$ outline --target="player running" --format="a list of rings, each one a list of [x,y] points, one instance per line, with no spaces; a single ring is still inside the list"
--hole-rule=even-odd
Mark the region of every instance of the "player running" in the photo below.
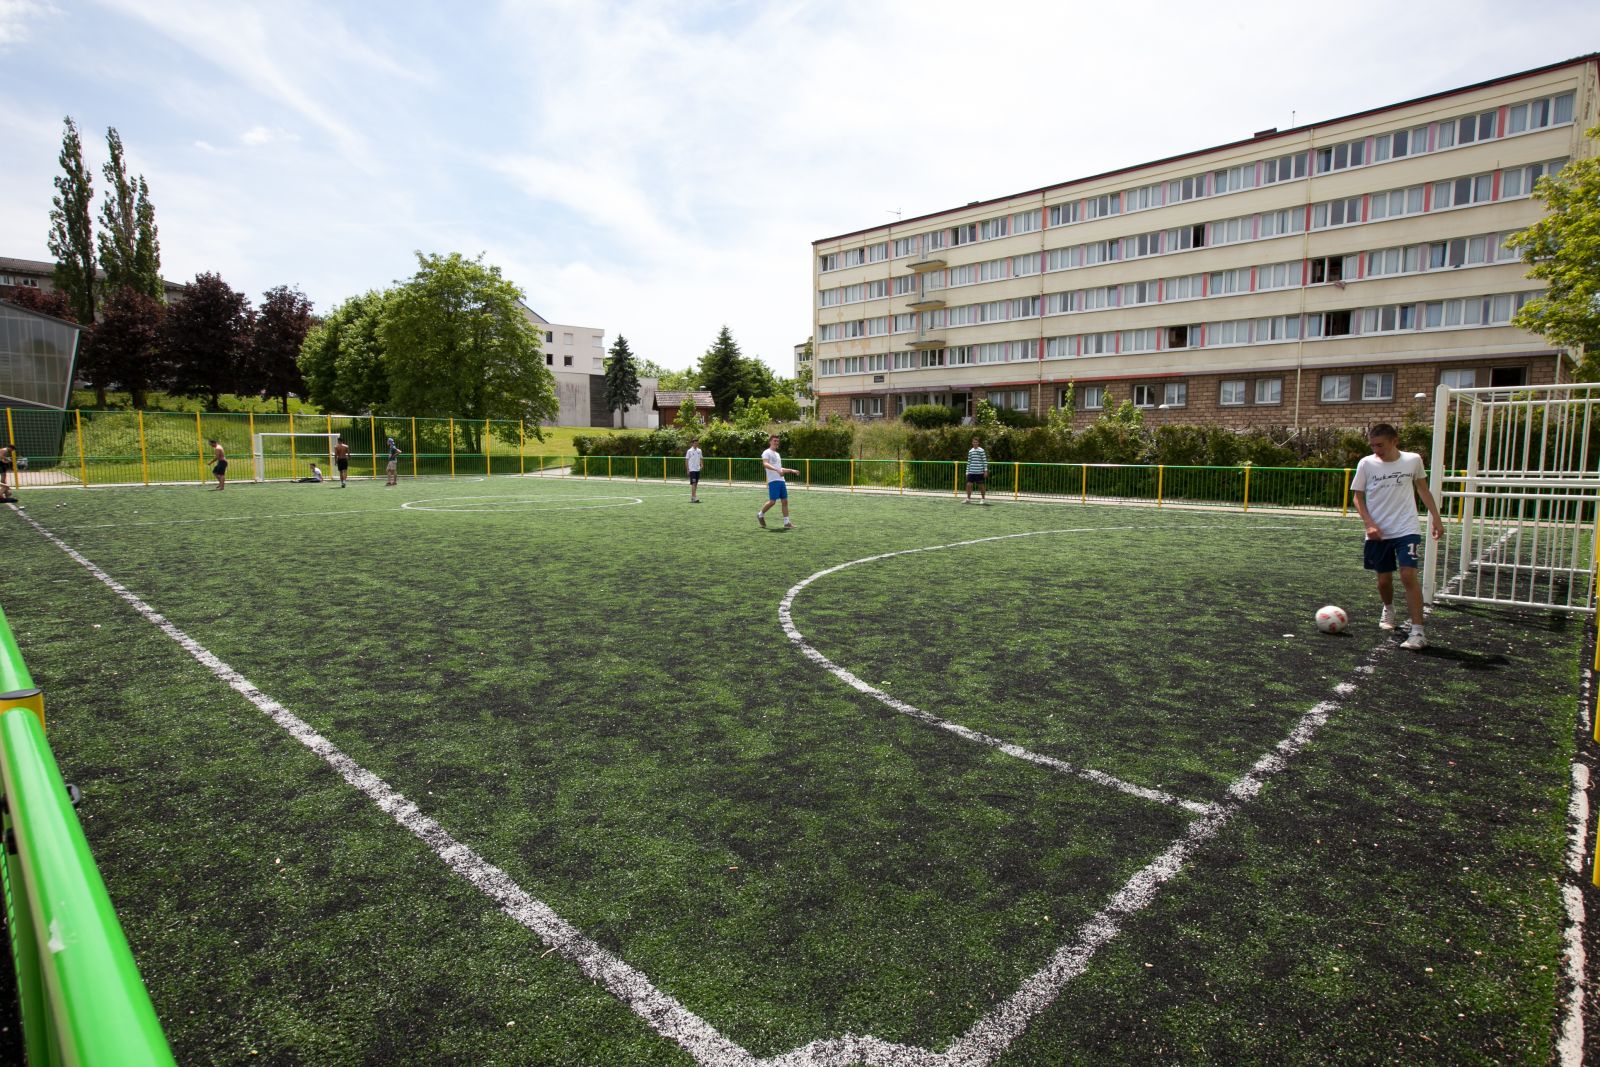
[[[341,437],[337,441],[334,451],[335,463],[339,476],[339,483],[341,488],[347,488],[347,477],[349,462],[349,447]]]
[[[787,489],[785,478],[785,474],[799,474],[798,470],[783,467],[781,457],[778,451],[779,436],[775,434],[769,436],[769,447],[762,453],[761,458],[766,474],[769,500],[757,513],[758,524],[766,529],[765,513],[781,501],[784,522],[783,529],[795,529],[794,525],[790,519]]]
[[[1376,572],[1378,590],[1383,606],[1378,627],[1386,631],[1397,628],[1392,604],[1394,571],[1399,570],[1410,620],[1409,635],[1401,647],[1415,651],[1428,647],[1424,631],[1422,592],[1417,572],[1417,550],[1421,542],[1421,527],[1415,501],[1420,497],[1430,516],[1430,533],[1435,540],[1443,536],[1442,518],[1426,481],[1424,464],[1419,454],[1398,449],[1398,431],[1388,423],[1374,425],[1368,434],[1372,454],[1360,459],[1350,486],[1357,509],[1365,525],[1364,568]]]

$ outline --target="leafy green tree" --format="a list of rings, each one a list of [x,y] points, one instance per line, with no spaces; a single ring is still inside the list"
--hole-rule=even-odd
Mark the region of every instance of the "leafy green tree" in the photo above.
[[[1600,380],[1600,158],[1573,159],[1556,177],[1540,179],[1534,193],[1547,204],[1550,213],[1529,228],[1508,237],[1507,243],[1518,248],[1530,268],[1527,276],[1547,282],[1545,295],[1526,304],[1512,320],[1514,325],[1540,334],[1556,345],[1583,351],[1578,371],[1582,380]],[[1600,137],[1600,126],[1588,131],[1589,139]]]
[[[76,321],[86,326],[95,322],[96,300],[96,262],[91,214],[93,194],[91,177],[83,161],[81,143],[76,125],[70,116],[65,118],[61,151],[58,158],[63,172],[53,180],[57,192],[53,199],[48,247],[55,261],[54,286],[68,296]],[[95,382],[103,406],[105,387]]]
[[[741,358],[739,364],[740,369],[738,394],[751,399],[764,398],[778,395],[785,390],[779,380],[763,360],[756,358]]]
[[[803,348],[803,358],[798,367],[795,379],[795,395],[802,400],[809,400],[814,398],[813,387],[813,340],[809,337]]]
[[[378,333],[387,298],[385,293],[370,291],[345,301],[309,331],[300,349],[299,367],[306,384],[306,396],[325,411],[353,414],[386,410],[389,398],[389,382]]]
[[[624,336],[619,334],[609,352],[610,358],[605,369],[605,392],[608,410],[613,411],[621,410],[624,422],[628,408],[638,404],[640,397],[640,385],[637,363]]]
[[[129,392],[133,408],[140,411],[147,407],[149,391],[162,382],[167,375],[161,347],[166,306],[145,294],[127,286],[112,290],[102,303],[101,318],[83,344],[83,364],[94,366],[97,376]]]
[[[696,436],[702,433],[704,429],[704,425],[699,415],[692,396],[685,396],[673,425],[687,434]]]
[[[734,399],[742,394],[745,383],[744,361],[737,343],[733,340],[730,330],[724,324],[713,344],[702,356],[699,368],[700,387],[711,392],[716,416],[725,417],[731,412]]]
[[[100,268],[104,273],[102,287],[107,293],[126,286],[158,300],[164,300],[164,289],[159,274],[159,251],[153,205],[149,202],[148,187],[143,176],[131,181],[126,170],[123,143],[115,127],[107,130],[108,160],[102,171],[108,185],[101,211],[98,239]]]
[[[312,324],[312,306],[308,297],[297,288],[277,286],[264,293],[254,322],[250,340],[248,389],[261,391],[267,396],[280,398],[283,413],[289,410],[288,399],[290,394],[303,395],[307,387],[297,361]]]
[[[801,414],[799,403],[791,393],[781,392],[759,399],[753,402],[763,408],[769,421],[788,422],[799,421]]]
[[[681,371],[670,370],[647,358],[641,365],[639,372],[641,378],[655,378],[657,382],[657,390],[666,392],[691,391],[701,389],[701,385],[697,369],[692,367]]]
[[[397,410],[416,415],[456,417],[469,451],[477,451],[479,430],[471,421],[489,418],[520,419],[537,424],[554,418],[558,410],[553,377],[541,358],[540,337],[522,312],[520,289],[502,277],[499,268],[455,253],[446,256],[417,254],[419,271],[392,293],[378,331],[390,383],[390,401]]]
[[[248,346],[254,319],[246,295],[233,290],[219,275],[202,272],[190,283],[184,299],[168,310],[161,343],[171,370],[171,390],[181,395],[208,399],[212,411],[219,410],[223,393],[237,392],[241,381],[247,374]]]

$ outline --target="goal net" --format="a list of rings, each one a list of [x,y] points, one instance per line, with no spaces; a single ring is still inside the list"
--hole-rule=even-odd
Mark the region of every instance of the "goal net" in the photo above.
[[[1436,542],[1428,538],[1424,568],[1424,598],[1585,613],[1594,612],[1597,504],[1600,500],[1600,383],[1465,389],[1437,388],[1430,486],[1445,519],[1445,537]]]
[[[255,481],[264,481],[273,478],[291,480],[310,476],[310,464],[314,462],[320,467],[325,477],[334,478],[334,449],[340,437],[338,433],[290,433],[269,432],[253,434],[252,443]]]

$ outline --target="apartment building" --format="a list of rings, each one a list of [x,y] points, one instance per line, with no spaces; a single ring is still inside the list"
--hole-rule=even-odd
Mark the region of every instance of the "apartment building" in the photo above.
[[[1079,426],[1129,399],[1147,412],[1147,422],[1204,422],[1236,427],[1362,426],[1430,411],[1434,386],[1545,384],[1569,373],[1572,357],[1508,322],[1540,289],[1505,238],[1542,215],[1532,185],[1596,148],[1584,133],[1596,124],[1600,55],[1592,55],[1296,129],[1263,131],[1246,140],[817,241],[813,243],[815,387],[819,416],[892,417],[911,404],[945,403],[970,416],[978,400],[1034,413],[1070,402]]]

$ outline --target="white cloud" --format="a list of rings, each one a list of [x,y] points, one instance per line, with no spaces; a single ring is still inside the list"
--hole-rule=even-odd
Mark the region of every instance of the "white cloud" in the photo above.
[[[30,36],[30,23],[49,15],[58,14],[57,8],[46,0],[0,0],[0,49],[25,42]]]

